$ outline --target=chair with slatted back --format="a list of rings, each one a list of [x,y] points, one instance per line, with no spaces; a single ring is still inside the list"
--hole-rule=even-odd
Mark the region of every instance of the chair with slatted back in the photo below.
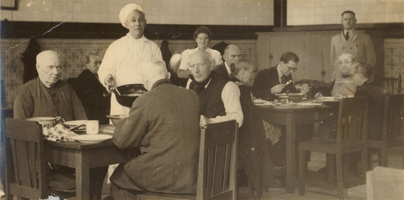
[[[392,94],[397,94],[402,93],[402,76],[400,75],[399,74],[398,78],[388,77],[383,78],[379,78],[375,80],[375,84],[380,87],[382,87],[384,88]]]
[[[337,132],[336,138],[330,139],[313,139],[312,141],[300,142],[299,147],[299,193],[304,196],[305,192],[305,173],[306,169],[305,160],[305,155],[306,151],[313,151],[325,153],[327,154],[327,171],[333,173],[333,159],[329,159],[331,155],[335,155],[336,159],[337,185],[337,191],[340,198],[342,196],[343,182],[343,156],[346,156],[353,152],[361,152],[362,161],[362,169],[363,181],[365,181],[365,174],[367,170],[367,148],[366,144],[367,134],[367,122],[368,100],[366,97],[357,97],[353,98],[343,98],[339,104],[339,110]],[[333,184],[331,177],[329,177],[329,184]]]
[[[394,95],[390,95],[386,98],[385,102],[384,117],[382,139],[380,140],[367,140],[368,148],[373,148],[378,150],[379,164],[381,166],[388,167],[388,154],[387,150],[390,148],[404,146],[404,94],[398,94]],[[369,159],[369,165],[372,166],[372,161]],[[403,161],[404,163],[404,156]]]
[[[237,179],[236,175],[237,143],[237,137],[238,127],[236,121],[231,121],[223,122],[207,125],[207,129],[202,129],[201,134],[199,160],[198,176],[197,191],[197,195],[174,195],[170,194],[148,193],[138,195],[138,199],[143,200],[158,200],[187,199],[207,200],[210,199],[224,200],[229,199],[233,200],[237,199]]]
[[[6,182],[5,186],[6,199],[10,199],[14,196],[32,199],[47,199],[49,192],[46,177],[46,167],[44,147],[44,140],[42,132],[42,127],[36,122],[29,121],[18,119],[6,118],[5,123],[5,133],[4,138],[5,144],[6,166]],[[52,193],[58,194],[54,190]],[[64,196],[59,194],[58,196]]]

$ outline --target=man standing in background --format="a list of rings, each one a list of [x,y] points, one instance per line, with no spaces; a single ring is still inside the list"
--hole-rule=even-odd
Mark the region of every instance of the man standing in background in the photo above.
[[[363,62],[375,67],[376,61],[376,56],[370,36],[364,33],[359,33],[356,29],[356,24],[357,20],[354,12],[347,10],[349,11],[344,11],[341,15],[341,22],[343,26],[343,31],[331,38],[331,47],[330,56],[333,67],[333,72],[331,77],[331,81],[335,80],[339,69],[338,62],[338,57],[343,53],[348,53],[354,55],[356,62]]]

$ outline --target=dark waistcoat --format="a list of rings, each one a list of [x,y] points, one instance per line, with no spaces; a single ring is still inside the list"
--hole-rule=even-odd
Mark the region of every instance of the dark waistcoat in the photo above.
[[[211,80],[207,87],[198,94],[200,102],[200,114],[203,115],[208,118],[213,118],[219,116],[225,116],[226,114],[222,98],[221,99],[221,94],[224,87],[228,81],[228,80],[222,77],[215,72],[213,70],[212,73]],[[192,80],[190,87],[192,90],[196,91],[196,82]]]

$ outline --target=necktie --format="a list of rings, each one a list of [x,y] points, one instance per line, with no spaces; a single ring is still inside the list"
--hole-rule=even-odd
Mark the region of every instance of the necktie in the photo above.
[[[287,77],[283,76],[281,78],[281,84],[285,84],[286,82],[286,78]]]
[[[349,38],[349,32],[347,30],[345,37],[345,38],[348,42]]]
[[[235,68],[235,64],[233,62],[232,64],[231,62],[230,67],[231,72],[234,72]]]

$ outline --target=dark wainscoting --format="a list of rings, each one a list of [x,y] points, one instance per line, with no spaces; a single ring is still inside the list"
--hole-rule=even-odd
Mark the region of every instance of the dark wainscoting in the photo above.
[[[80,23],[66,22],[62,23],[48,22],[30,22],[8,21],[1,21],[1,38],[28,38],[32,37],[51,38],[84,39],[113,39],[121,37],[127,33],[127,30],[119,24],[105,23]],[[161,39],[176,40],[192,39],[193,32],[200,26],[198,25],[170,25],[148,24],[145,30],[145,34],[148,39],[155,40]],[[235,39],[257,39],[255,32],[263,32],[272,31],[272,26],[232,26],[208,25],[207,27],[212,31],[214,40]]]

